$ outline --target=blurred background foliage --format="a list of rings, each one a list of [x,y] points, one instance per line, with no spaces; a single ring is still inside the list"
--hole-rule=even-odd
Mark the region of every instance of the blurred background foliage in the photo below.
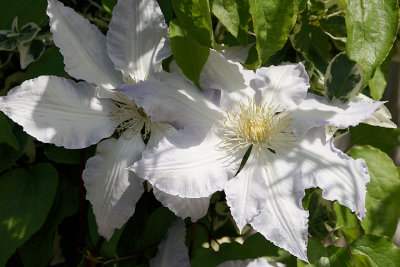
[[[0,266],[93,266],[97,264],[109,266],[148,266],[149,260],[157,253],[157,246],[176,216],[155,199],[148,184],[144,185],[147,189],[137,205],[135,214],[122,229],[116,231],[111,240],[107,241],[99,237],[92,209],[85,197],[81,176],[86,160],[95,154],[95,146],[80,150],[70,150],[38,142],[24,132],[21,127],[0,113]],[[198,84],[201,69],[207,58],[209,48],[222,49],[222,45],[247,46],[248,56],[242,63],[249,69],[289,62],[304,61],[311,80],[311,92],[346,101],[360,91],[376,100],[389,100],[394,119],[398,124],[399,90],[398,72],[399,64],[398,37],[394,45],[389,42],[385,49],[390,52],[379,56],[383,58],[373,66],[363,64],[363,59],[349,46],[346,25],[353,22],[346,12],[346,2],[317,0],[292,2],[293,9],[284,7],[279,11],[285,22],[281,25],[271,25],[271,36],[285,36],[274,41],[260,33],[261,28],[270,26],[259,11],[264,8],[261,0],[242,1],[228,0],[196,1],[158,0],[170,29],[173,57],[189,79]],[[362,124],[340,132],[336,135],[352,134],[343,147],[353,158],[365,158],[371,174],[371,182],[367,187],[367,216],[362,223],[347,209],[336,203],[324,200],[319,189],[308,190],[302,205],[310,211],[309,234],[309,265],[298,260],[282,249],[278,248],[248,227],[239,233],[227,207],[224,194],[220,192],[213,194],[207,216],[195,223],[186,218],[187,235],[186,240],[193,267],[215,266],[227,260],[263,257],[294,266],[400,266],[400,252],[392,243],[400,213],[400,171],[387,154],[394,156],[400,142],[399,130]],[[53,43],[48,23],[45,0],[0,0],[0,96],[6,95],[8,90],[28,79],[43,75],[53,75],[70,78],[64,70],[63,57]],[[62,2],[84,16],[106,34],[112,10],[118,0],[63,0]],[[187,7],[208,3],[208,10],[199,9],[196,21],[192,20],[194,10]],[[163,64],[167,70],[170,59]],[[197,57],[187,57],[188,52]],[[385,90],[389,78],[389,88]],[[191,50],[185,49],[189,45]]]

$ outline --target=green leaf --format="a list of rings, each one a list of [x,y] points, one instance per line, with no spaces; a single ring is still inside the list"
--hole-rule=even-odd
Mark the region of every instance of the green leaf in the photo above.
[[[253,20],[253,26],[256,37],[256,46],[258,53],[260,64],[264,62],[277,51],[283,47],[296,20],[295,4],[294,0],[289,1],[279,0],[250,0],[250,10]]]
[[[330,37],[335,40],[346,41],[346,36],[347,38],[346,31],[346,27],[345,18],[341,16],[332,16],[330,17],[321,19],[320,22],[321,29]]]
[[[165,21],[169,26],[169,24],[173,17],[173,9],[171,1],[159,0],[157,0],[158,3],[164,16]]]
[[[241,0],[213,0],[212,2],[211,9],[213,13],[231,34],[243,45],[247,45],[248,39],[248,24],[250,19],[249,6],[249,2]]]
[[[352,257],[354,264],[357,267],[372,267],[372,266],[369,259],[366,256],[358,254],[353,254]]]
[[[349,60],[345,53],[343,52],[335,56],[329,64],[325,76],[325,83],[326,93],[330,100],[334,98],[346,101],[358,93],[362,85],[363,81],[363,72],[361,66],[357,62]]]
[[[370,93],[371,97],[375,100],[379,100],[381,99],[386,88],[388,76],[388,71],[392,56],[393,53],[390,53],[383,62],[380,66],[378,66],[373,77],[369,82]]]
[[[320,267],[324,266],[329,267],[353,267],[350,256],[346,249],[333,246],[324,247],[321,241],[313,238],[309,238],[308,242],[307,253],[309,264],[297,259],[298,267]]]
[[[205,0],[172,0],[173,8],[182,28],[186,31],[188,35],[198,42],[202,46],[210,47],[211,45],[210,18],[211,20],[208,7],[206,7]]]
[[[29,171],[20,168],[6,173],[0,178],[0,266],[4,266],[7,260],[15,251],[20,246],[34,233],[42,226],[52,205],[56,192],[58,180],[57,172],[49,163],[42,163],[36,165]]]
[[[328,64],[331,59],[330,52],[331,47],[328,36],[318,27],[309,24],[308,20],[309,16],[303,16],[302,14],[301,20],[298,20],[295,25],[291,35],[290,34],[290,39],[294,48],[298,51],[302,53],[306,60],[309,62],[323,74],[325,74]]]
[[[41,57],[45,50],[45,46],[43,42],[38,40],[34,40],[31,42],[25,43],[17,45],[19,51],[20,57],[20,61],[21,69],[25,69],[29,64],[35,61]]]
[[[32,22],[39,24],[46,19],[46,14],[47,0],[34,0],[36,1],[28,0],[2,0],[0,3],[0,29],[10,28],[14,18],[18,16],[20,25],[23,25],[27,23]]]
[[[23,77],[23,81],[37,77],[41,75],[53,75],[63,77],[69,77],[65,70],[64,71],[63,57],[59,51],[58,47],[53,46],[46,49],[44,53],[40,59],[30,64],[25,73]]]
[[[182,70],[186,77],[192,81],[200,88],[200,83],[199,83],[201,71],[208,58],[210,52],[208,47],[200,46],[195,40],[188,36],[179,24],[178,20],[174,20],[170,22],[170,35],[171,49],[175,60],[177,64]]]
[[[309,231],[312,236],[321,238],[321,239],[325,238],[325,237],[334,226],[335,222],[335,213],[332,206],[331,202],[322,198],[322,190],[318,189],[311,189],[306,192],[310,192],[306,198],[302,201],[308,201],[307,207],[310,213],[309,218]],[[329,226],[329,229],[326,227]]]
[[[393,237],[396,229],[398,218],[400,214],[400,206],[397,204],[400,203],[400,176],[397,168],[389,156],[378,149],[368,146],[363,146],[352,149],[348,154],[355,159],[362,158],[366,161],[371,178],[370,184],[367,184],[366,207],[367,211],[365,219],[361,223],[366,233],[378,234]]]
[[[398,128],[394,129],[390,128],[386,128],[368,125],[362,123],[355,127],[350,127],[351,138],[350,140],[352,145],[370,145],[375,147],[389,154],[395,147],[400,145],[400,129]]]
[[[6,116],[1,112],[0,113],[0,130],[1,128],[0,135],[0,143],[4,143],[9,145],[10,146],[15,150],[19,150],[19,145],[18,141],[14,135],[11,127]]]
[[[233,260],[242,260],[256,258],[260,256],[251,248],[240,244],[236,242],[231,243],[225,243],[221,244],[218,252],[213,251],[212,249],[208,249],[204,248],[199,251],[196,256],[192,258],[191,263],[191,267],[205,267],[203,266],[211,267],[215,267],[222,263],[226,261]]]
[[[102,5],[106,12],[110,14],[112,14],[112,11],[114,7],[117,3],[119,1],[115,0],[102,0]]]
[[[62,147],[58,147],[54,145],[49,145],[44,148],[44,153],[48,159],[58,163],[69,164],[79,164],[81,159],[81,150],[71,149],[66,149]]]
[[[29,42],[31,42],[36,36],[40,30],[40,27],[38,26],[34,23],[28,23],[21,27],[21,28],[19,31],[19,35],[17,38],[18,43],[23,44]]]
[[[6,144],[0,144],[0,173],[12,166],[16,160],[18,160],[24,152],[28,137],[26,133],[22,131],[22,127],[16,124],[12,124],[12,131],[17,140],[19,145],[18,144],[19,149],[17,150]]]
[[[155,244],[161,240],[167,232],[175,217],[173,213],[168,209],[162,206],[154,211],[149,217],[144,229],[143,238],[144,246],[147,247]]]
[[[356,216],[352,213],[350,209],[346,207],[341,205],[337,202],[334,203],[334,208],[336,215],[336,222],[335,229],[341,230],[346,240],[349,244],[359,237],[362,233],[361,232],[361,227],[359,222]]]
[[[399,248],[395,246],[389,237],[370,235],[366,235],[361,237],[355,241],[351,245],[351,251],[353,255],[361,255],[369,258],[370,266],[375,267],[385,267],[383,266],[400,267],[400,252]],[[365,257],[362,261],[365,262]]]
[[[347,40],[346,51],[349,58],[357,62],[363,67],[364,73],[364,87],[373,76],[377,67],[382,63],[389,53],[393,45],[397,33],[399,17],[399,9],[397,0],[375,0],[371,1],[357,0],[348,1],[346,12],[346,16]]]
[[[24,267],[32,267],[47,266],[53,256],[53,239],[57,228],[64,218],[73,215],[78,209],[78,187],[69,180],[63,179],[60,178],[60,183],[58,187],[58,191],[52,207],[45,222],[38,232],[37,232],[26,242],[19,249],[19,253],[24,264]]]
[[[124,226],[119,229],[115,229],[114,233],[110,240],[104,240],[100,248],[99,255],[100,256],[107,258],[118,258],[117,249],[118,243],[120,239],[122,233],[124,229]],[[93,211],[94,210],[90,207],[88,210],[88,221],[89,235],[90,241],[87,242],[93,250],[100,237],[98,233],[98,228]]]
[[[16,48],[17,44],[17,39],[14,37],[10,37],[11,31],[0,31],[0,51],[12,51]]]

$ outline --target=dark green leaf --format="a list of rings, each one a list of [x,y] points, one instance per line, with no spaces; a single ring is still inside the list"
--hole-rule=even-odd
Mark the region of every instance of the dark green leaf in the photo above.
[[[366,207],[367,211],[366,216],[361,223],[366,233],[380,234],[393,237],[396,229],[398,218],[400,214],[400,206],[397,204],[400,203],[400,176],[397,168],[389,156],[378,149],[368,146],[363,146],[352,149],[348,154],[355,159],[362,158],[366,161],[371,178],[370,182],[367,186]]]
[[[334,226],[335,222],[335,213],[332,206],[331,202],[322,198],[322,190],[318,189],[312,189],[307,191],[311,193],[309,193],[308,200],[308,205],[307,207],[310,213],[309,218],[309,231],[312,236],[321,238],[321,239],[325,238],[325,237]],[[326,229],[328,225],[330,229]]]
[[[335,56],[329,64],[325,76],[325,81],[326,93],[330,100],[334,98],[346,101],[358,93],[362,85],[363,81],[363,72],[361,66],[357,62],[349,60],[345,53],[343,52]]]
[[[400,249],[394,245],[392,241],[388,238],[383,236],[367,235],[361,237],[355,241],[351,245],[351,251],[353,255],[359,255],[366,256],[369,260],[372,267],[386,267],[384,266],[399,267],[400,265]],[[362,261],[365,262],[365,259]]]
[[[330,17],[321,19],[320,21],[321,29],[330,37],[335,40],[347,41],[346,40],[346,29],[345,18],[341,16],[332,16]]]
[[[253,249],[258,255],[263,256],[271,256],[278,257],[279,253],[278,252],[279,248],[269,241],[261,234],[260,233],[256,233],[247,238],[243,244],[244,245]]]
[[[211,9],[213,13],[232,35],[243,45],[247,45],[248,33],[248,24],[250,19],[249,6],[249,2],[241,0],[213,0],[212,3]]]
[[[283,47],[296,20],[295,7],[294,0],[289,1],[277,0],[250,0],[250,10],[253,20],[253,26],[256,37],[256,46],[258,53],[260,64],[264,62],[278,50]]]
[[[162,206],[155,210],[149,217],[144,229],[143,238],[144,246],[147,247],[155,244],[161,240],[164,236],[168,230],[171,224],[175,217],[173,213],[168,209]]]
[[[28,0],[2,0],[0,3],[0,29],[9,29],[14,19],[14,18],[18,16],[20,25],[23,25],[29,22],[33,22],[39,25],[46,17],[46,12],[47,0],[34,0],[36,1]]]
[[[290,39],[294,48],[298,51],[302,53],[306,60],[309,62],[323,74],[325,74],[328,64],[331,59],[330,52],[331,47],[328,36],[318,27],[309,24],[308,16],[302,16],[302,19],[297,21],[294,27],[292,34],[290,35]]]
[[[6,173],[0,177],[0,237],[0,266],[4,265],[9,257],[14,253],[16,249],[20,246],[34,233],[42,226],[52,205],[56,192],[58,180],[57,172],[50,164],[45,163],[35,165],[29,172],[24,169],[16,169]]]
[[[347,1],[346,15],[347,41],[346,51],[349,58],[359,63],[363,67],[364,73],[364,85],[366,85],[373,76],[377,67],[382,63],[389,53],[393,45],[397,33],[399,17],[399,9],[397,0],[377,0],[369,1],[357,0]]]
[[[11,37],[10,34],[13,34],[9,31],[1,31],[0,34],[0,51],[12,51],[16,48],[17,44],[17,40],[15,37]]]
[[[23,80],[31,79],[37,77],[41,75],[54,75],[62,77],[69,77],[64,70],[63,57],[59,51],[57,47],[53,46],[46,49],[46,50],[40,59],[30,64],[26,71],[24,77],[23,75]]]
[[[58,191],[53,206],[48,215],[46,221],[38,232],[33,235],[23,246],[19,248],[19,253],[23,262],[25,267],[32,267],[47,266],[53,256],[53,241],[54,235],[58,226],[63,220],[65,218],[75,213],[78,209],[78,187],[74,185],[68,180],[60,178],[60,183],[58,187]]]
[[[350,256],[348,252],[345,248],[341,248],[333,246],[324,247],[321,241],[317,240],[313,238],[308,239],[308,244],[307,251],[308,259],[310,263],[308,264],[298,259],[298,267],[320,267],[324,266],[329,267],[353,267]]]
[[[10,125],[6,116],[1,112],[0,113],[0,130],[1,128],[0,135],[0,143],[4,143],[10,146],[15,150],[19,150],[19,143],[12,131],[12,129]]]
[[[99,256],[101,256],[107,258],[118,258],[117,250],[117,246],[124,228],[125,227],[123,227],[119,229],[115,229],[114,233],[110,240],[104,240],[99,252]],[[98,228],[92,208],[89,208],[88,215],[88,220],[89,236],[90,240],[87,242],[93,250],[100,237],[98,233]]]
[[[58,147],[54,145],[48,145],[50,146],[46,146],[44,150],[44,155],[45,153],[46,157],[53,161],[58,163],[71,164],[79,164],[81,159],[81,150],[66,149],[62,147]]]
[[[22,69],[24,69],[31,63],[35,61],[41,57],[45,50],[45,46],[43,42],[38,40],[34,40],[31,42],[20,44],[18,44],[18,48],[20,56],[20,64]]]
[[[6,144],[0,144],[0,173],[12,166],[15,162],[15,161],[19,159],[23,153],[24,152],[28,137],[26,133],[22,131],[22,127],[16,124],[13,124],[12,129],[13,133],[17,140],[19,145],[19,149],[17,150]]]
[[[117,3],[119,1],[115,0],[102,0],[102,4],[104,9],[105,9],[105,11],[111,14],[114,7]]]
[[[205,0],[172,0],[173,8],[178,19],[180,23],[179,25],[185,30],[188,35],[198,42],[202,46],[210,47],[211,45],[210,19],[209,9],[205,5]],[[171,35],[172,38],[172,32]]]
[[[206,62],[210,52],[208,47],[200,46],[196,41],[186,34],[184,30],[180,26],[178,20],[174,20],[170,22],[170,35],[171,49],[175,60],[178,66],[182,69],[183,73],[199,87],[200,87],[199,80],[201,71],[203,67]]]
[[[40,27],[38,26],[34,23],[28,23],[21,27],[21,28],[19,31],[19,35],[17,38],[18,43],[23,44],[32,41],[40,30]]]
[[[375,147],[389,154],[395,147],[400,145],[400,129],[398,128],[394,129],[390,128],[386,128],[368,125],[369,124],[359,124],[358,126],[350,128],[351,138],[351,145],[370,145]]]
[[[164,16],[165,21],[169,26],[170,21],[172,20],[173,14],[173,9],[171,1],[159,0],[157,0],[158,3]]]

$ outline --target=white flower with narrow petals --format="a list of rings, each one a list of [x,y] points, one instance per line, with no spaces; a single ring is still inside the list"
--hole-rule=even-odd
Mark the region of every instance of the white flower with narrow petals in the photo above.
[[[342,103],[338,101],[331,102],[322,97],[307,93],[309,85],[308,76],[302,64],[289,64],[258,69],[255,73],[244,69],[240,64],[229,61],[215,51],[211,51],[209,58],[204,67],[201,79],[203,88],[218,89],[222,93],[218,104],[204,97],[193,84],[176,75],[170,75],[162,82],[152,79],[134,85],[122,86],[119,90],[133,100],[149,114],[153,121],[169,123],[181,129],[177,134],[162,139],[156,146],[142,154],[142,159],[136,162],[130,169],[165,193],[191,198],[206,197],[219,190],[224,190],[232,215],[240,229],[249,224],[271,241],[303,260],[307,260],[308,211],[304,210],[301,203],[306,188],[319,187],[323,189],[323,198],[336,201],[352,209],[361,220],[365,215],[365,187],[369,180],[369,174],[363,159],[354,160],[335,148],[332,142],[325,139],[325,124],[340,127],[354,126],[372,115],[382,102],[359,102]],[[242,169],[238,172],[244,156],[249,149],[252,149]]]
[[[156,0],[119,0],[114,9],[107,36],[103,35],[94,25],[71,9],[56,0],[48,0],[47,12],[55,43],[64,57],[65,69],[72,77],[86,81],[77,83],[68,79],[51,76],[42,76],[25,82],[11,90],[6,97],[0,97],[0,110],[23,127],[26,132],[40,141],[71,149],[84,148],[99,142],[96,155],[88,160],[83,175],[87,192],[87,198],[92,204],[100,234],[108,239],[112,236],[114,229],[122,226],[134,212],[136,204],[143,192],[142,180],[126,169],[140,158],[143,150],[151,148],[163,137],[176,131],[172,126],[160,123],[152,123],[143,110],[137,108],[134,102],[112,89],[124,83],[137,82],[156,75],[161,69],[161,60],[170,54],[170,50],[165,41],[168,35],[168,28]],[[194,221],[206,214],[209,198],[191,200],[160,193],[156,194],[163,204],[177,203],[172,210],[179,215],[191,216]],[[146,133],[152,132],[148,144],[143,143],[141,132],[144,126]],[[101,141],[104,138],[110,137],[116,130],[121,137],[117,139],[111,138]],[[196,205],[199,209],[189,210],[190,205]]]

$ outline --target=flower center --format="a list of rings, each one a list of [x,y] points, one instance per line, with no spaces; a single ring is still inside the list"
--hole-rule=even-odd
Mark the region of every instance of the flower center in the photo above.
[[[226,118],[223,125],[224,133],[222,140],[224,141],[222,147],[232,153],[239,148],[247,148],[251,145],[261,148],[266,148],[275,151],[281,148],[291,147],[293,142],[296,140],[295,134],[289,130],[292,120],[290,117],[291,112],[287,111],[278,111],[280,106],[275,106],[270,103],[264,103],[262,99],[257,103],[253,100],[249,100],[247,104],[240,101],[236,104],[232,110],[226,114]]]
[[[120,123],[116,129],[118,133],[122,134],[128,130],[132,133],[135,134],[139,133],[145,125],[145,136],[150,132],[150,117],[146,114],[142,108],[137,107],[134,101],[129,100],[126,96],[121,94],[117,94],[121,101],[112,100],[117,108],[116,111],[111,114],[111,119]]]

